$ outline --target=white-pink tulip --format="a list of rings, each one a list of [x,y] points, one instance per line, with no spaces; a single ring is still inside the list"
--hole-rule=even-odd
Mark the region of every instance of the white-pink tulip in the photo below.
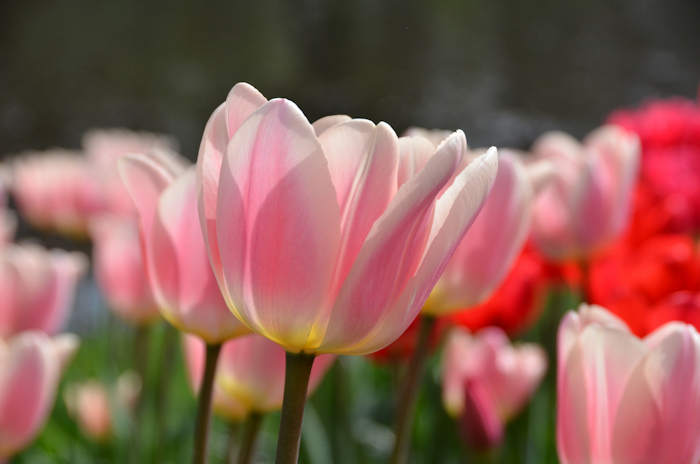
[[[230,421],[243,421],[251,413],[266,413],[281,409],[283,398],[285,378],[285,350],[277,344],[257,334],[251,334],[226,342],[223,346],[217,366],[212,404],[214,412]],[[185,336],[183,340],[187,365],[191,384],[196,392],[202,379],[205,346],[200,339],[190,336]],[[335,355],[320,355],[315,361],[311,371],[307,396],[313,393],[334,361]]]
[[[226,340],[250,332],[229,310],[219,288],[210,264],[198,218],[195,166],[186,168],[174,163],[164,163],[157,159],[139,155],[127,155],[120,163],[122,177],[139,214],[139,225],[151,288],[164,318],[180,330],[197,335],[210,344],[219,344]]]
[[[459,419],[460,430],[465,440],[478,450],[496,447],[503,440],[505,424],[526,405],[539,385],[547,369],[547,356],[543,349],[533,344],[512,345],[504,332],[500,328],[490,327],[472,335],[457,327],[452,331],[446,344],[442,368],[443,390],[443,401],[445,408],[451,416]]]
[[[0,252],[0,337],[7,337],[28,330],[37,330],[52,334],[57,333],[64,325],[72,310],[77,284],[87,268],[87,258],[80,252],[67,252],[59,249],[47,250],[37,245],[30,244],[22,245],[8,244]]]
[[[399,139],[388,124],[352,119],[332,125],[321,121],[314,128],[295,104],[282,98],[269,101],[248,84],[236,84],[224,104],[215,110],[205,129],[198,160],[198,186],[200,218],[214,272],[230,309],[246,326],[283,346],[289,352],[363,354],[379,350],[393,341],[414,321],[445,265],[485,201],[497,171],[497,157],[495,148],[460,171],[460,163],[466,152],[466,136],[459,130],[446,139],[419,171],[405,180],[399,176]]]
[[[569,312],[561,322],[558,335],[557,448],[562,464],[697,464],[700,458],[700,336],[693,326],[677,322],[668,323],[643,339],[632,334],[623,322],[603,308],[582,304],[577,313]]]
[[[617,126],[602,126],[589,134],[581,144],[567,134],[559,132],[548,133],[540,137],[534,144],[531,151],[537,158],[550,160],[555,166],[554,178],[537,197],[534,210],[533,235],[535,242],[544,254],[553,259],[561,260],[585,257],[606,247],[623,232],[629,218],[633,189],[638,172],[640,144],[637,136]]]
[[[65,334],[50,338],[47,334],[37,331],[27,331],[12,337],[7,340],[0,339],[0,458],[10,457],[28,446],[42,429],[53,406],[61,373],[78,347],[79,341],[75,335]]]

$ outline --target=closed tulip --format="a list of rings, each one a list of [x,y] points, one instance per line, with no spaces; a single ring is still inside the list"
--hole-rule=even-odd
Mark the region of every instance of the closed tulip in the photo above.
[[[598,252],[620,236],[629,220],[633,189],[636,179],[639,160],[639,142],[637,136],[618,127],[610,125],[602,127],[589,134],[582,144],[565,133],[556,132],[545,134],[534,143],[531,151],[535,156],[551,161],[555,167],[554,178],[538,197],[534,209],[533,234],[536,243],[545,255],[554,260],[579,259]]]
[[[219,289],[210,264],[198,219],[195,167],[186,168],[174,163],[167,164],[146,156],[130,155],[123,159],[120,165],[123,179],[139,214],[139,224],[150,284],[163,317],[180,330],[197,335],[210,344],[219,344],[226,340],[250,332],[230,311]]]
[[[78,338],[73,335],[65,334],[51,338],[43,332],[27,331],[5,340],[0,339],[0,457],[10,457],[29,445],[43,427],[52,408],[61,374],[79,344]]]
[[[641,340],[632,334],[624,323],[603,308],[583,304],[577,313],[569,312],[560,323],[558,339],[558,367],[557,448],[562,464],[607,464],[614,463],[637,464],[696,464],[700,458],[700,416],[696,413],[700,408],[700,337],[694,327],[678,322],[668,323]]]
[[[229,307],[246,326],[283,346],[288,352],[366,354],[382,348],[397,338],[415,318],[449,259],[486,199],[497,171],[497,156],[494,148],[461,171],[460,163],[466,152],[466,138],[461,131],[451,134],[412,177],[399,175],[399,141],[393,130],[385,123],[375,124],[366,120],[345,120],[317,132],[294,103],[283,99],[267,100],[247,83],[234,86],[225,103],[215,110],[206,127],[198,160],[198,186],[200,217],[213,269]]]
[[[90,230],[94,245],[94,256],[95,276],[98,284],[105,296],[109,306],[118,316],[131,323],[138,325],[149,325],[159,318],[159,311],[154,299],[146,277],[146,271],[136,220],[131,218],[103,217],[91,221]]]
[[[24,245],[7,244],[0,254],[0,337],[8,337],[26,330],[37,330],[52,334],[56,333],[64,326],[72,309],[77,284],[87,267],[87,259],[82,253],[59,250],[47,250],[37,245],[28,244]]]
[[[212,405],[214,412],[230,421],[242,421],[252,413],[262,414],[278,410],[282,407],[285,375],[285,352],[282,347],[256,334],[251,334],[226,342],[223,346],[217,366]],[[188,371],[193,389],[198,391],[202,376],[205,345],[196,337],[186,335],[183,340]],[[317,358],[312,369],[307,394],[311,395],[320,383],[336,357],[332,355],[322,355]]]
[[[464,439],[473,447],[481,450],[495,447],[502,441],[506,422],[517,414],[527,403],[539,385],[546,371],[547,359],[545,352],[538,346],[533,344],[512,345],[503,331],[492,326],[472,335],[460,329],[454,329],[446,345],[442,366],[443,392],[443,403],[448,413],[459,420],[460,430]]]

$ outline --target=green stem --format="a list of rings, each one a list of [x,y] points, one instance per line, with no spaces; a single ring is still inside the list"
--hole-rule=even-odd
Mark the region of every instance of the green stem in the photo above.
[[[162,344],[160,360],[160,370],[157,387],[158,397],[156,403],[156,429],[155,462],[161,462],[165,460],[162,454],[167,437],[168,425],[168,407],[170,396],[170,388],[173,384],[172,379],[174,371],[174,363],[176,355],[178,336],[179,332],[169,324],[166,324]]]
[[[315,355],[301,352],[297,354],[286,352],[286,365],[284,395],[276,457],[276,464],[296,464],[298,460],[303,416],[309,379]]]
[[[237,464],[247,464],[250,462],[255,450],[256,439],[264,416],[260,413],[252,412],[246,422],[244,427],[243,438],[240,449]]]
[[[428,343],[436,318],[432,316],[422,316],[416,346],[403,382],[398,403],[395,428],[396,434],[396,439],[390,460],[390,464],[404,464],[407,460],[410,448],[412,427],[417,403],[418,394],[422,380],[428,356]]]
[[[198,396],[198,403],[195,427],[195,434],[193,460],[193,464],[204,464],[207,460],[207,443],[210,419],[211,405],[217,362],[222,345],[221,344],[211,345],[207,344],[205,362],[205,368]]]
[[[228,422],[228,440],[226,449],[226,453],[224,463],[230,464],[234,462],[234,456],[236,453],[238,447],[239,429],[239,423],[231,421],[232,422]]]
[[[132,462],[137,463],[141,462],[142,454],[142,425],[144,421],[144,413],[148,388],[147,378],[149,358],[149,344],[150,326],[139,325],[136,329],[134,337],[133,352],[133,362],[134,370],[137,374],[141,382],[141,390],[137,399],[134,414],[134,421],[132,425],[132,433],[131,448]]]

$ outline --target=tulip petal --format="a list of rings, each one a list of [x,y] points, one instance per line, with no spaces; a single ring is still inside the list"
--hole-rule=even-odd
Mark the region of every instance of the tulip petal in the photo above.
[[[6,363],[0,372],[0,456],[10,455],[26,446],[43,425],[50,411],[50,407],[53,402],[59,374],[59,367],[55,364],[50,341],[45,334],[37,332],[25,332],[10,342]]]
[[[122,179],[139,215],[141,237],[145,250],[150,250],[154,223],[157,210],[157,204],[161,194],[174,180],[174,176],[162,166],[146,156],[142,155],[127,155],[120,158],[118,166]]]
[[[612,454],[613,461],[633,464],[696,463],[700,458],[700,444],[697,438],[700,434],[700,418],[697,413],[700,407],[700,337],[694,327],[679,323],[668,323],[645,340],[652,350],[639,365],[631,377],[619,407],[613,433]]]
[[[503,440],[504,430],[495,402],[488,388],[477,380],[466,381],[464,388],[464,409],[459,421],[461,433],[465,440],[473,447],[478,450],[484,450],[494,448]]]
[[[154,286],[158,287],[161,301],[161,312],[170,322],[181,330],[196,334],[211,344],[220,343],[227,339],[248,331],[230,312],[218,287],[206,252],[201,229],[197,220],[196,173],[193,166],[172,183],[163,193],[159,201],[153,232],[153,277]]]
[[[459,130],[444,142],[422,171],[400,188],[384,215],[379,218],[369,236],[339,295],[329,326],[329,347],[341,340],[348,354],[364,354],[383,348],[403,333],[417,315],[449,258],[484,201],[496,174],[496,154],[482,158],[459,175],[452,186],[434,203],[434,196],[441,191],[466,151],[466,138]],[[380,312],[375,308],[388,308]],[[342,320],[351,316],[352,320]],[[336,308],[354,308],[342,310]]]
[[[533,192],[524,167],[518,159],[508,153],[499,155],[497,175],[491,191],[483,207],[454,253],[447,266],[438,284],[436,292],[443,297],[433,308],[442,314],[458,309],[474,306],[489,296],[501,282],[523,246],[530,229]]]
[[[316,135],[318,138],[324,132],[328,129],[338,124],[352,120],[349,116],[345,115],[331,115],[319,119],[312,124]]]
[[[340,212],[325,156],[311,126],[297,106],[287,100],[278,99],[268,102],[250,116],[232,138],[222,166],[217,205],[217,237],[229,305],[242,322],[251,328],[291,350],[297,351],[306,344],[317,316],[327,303],[328,290],[340,242]]]
[[[221,265],[217,240],[216,223],[217,194],[222,162],[230,139],[246,118],[267,101],[255,88],[245,83],[239,83],[234,86],[227,97],[226,102],[218,107],[211,116],[206,125],[197,160],[197,192],[200,221],[206,245],[216,278],[221,283]]]
[[[425,138],[416,136],[417,137],[403,137],[399,138],[399,165],[397,177],[398,188],[418,173],[423,168],[435,151],[433,144]]]
[[[353,264],[372,226],[385,210],[397,191],[395,179],[398,160],[398,147],[397,138],[391,127],[383,122],[376,126],[370,121],[357,119],[338,124],[324,132],[319,139],[329,163],[330,174],[336,191],[341,213],[341,247],[335,271],[333,289],[330,295],[335,295]],[[326,327],[329,314],[325,313],[317,323],[319,327]]]

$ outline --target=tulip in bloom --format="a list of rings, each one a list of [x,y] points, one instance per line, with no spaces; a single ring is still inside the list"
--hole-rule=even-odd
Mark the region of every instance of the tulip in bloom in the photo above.
[[[531,151],[537,157],[551,161],[555,167],[555,174],[553,179],[537,198],[534,209],[533,236],[537,245],[545,255],[554,260],[578,259],[589,256],[607,246],[622,233],[628,221],[639,156],[639,142],[636,136],[616,126],[603,126],[588,135],[582,145],[567,134],[559,132],[545,134],[535,141]]]
[[[89,218],[100,211],[102,202],[100,188],[85,157],[81,154],[62,150],[53,150],[43,153],[23,153],[13,161],[11,167],[11,189],[21,214],[35,227],[52,230],[73,236],[86,236]]]
[[[464,438],[472,447],[482,450],[496,447],[503,439],[505,423],[522,409],[531,397],[543,378],[547,367],[547,356],[539,346],[532,344],[512,345],[503,331],[492,326],[472,335],[458,328],[452,332],[446,346],[442,368],[443,390],[443,403],[450,416],[459,418],[460,430]]]
[[[65,251],[57,249],[49,251],[37,245],[28,244],[24,245],[7,244],[0,254],[0,337],[6,338],[17,333],[29,330],[37,330],[52,334],[58,332],[64,325],[72,309],[77,284],[87,267],[87,259],[82,253]]]
[[[109,306],[114,312],[125,320],[138,325],[146,325],[156,321],[159,315],[159,310],[153,298],[146,276],[146,271],[137,226],[135,219],[103,216],[91,222],[90,230],[94,245],[94,263],[96,280],[105,296]]]
[[[217,366],[214,388],[213,409],[216,414],[230,421],[243,421],[251,413],[266,413],[281,409],[282,405],[285,376],[285,352],[283,348],[267,339],[256,334],[251,334],[226,342],[223,346]],[[183,339],[188,370],[193,389],[197,391],[202,378],[205,345],[196,337],[186,335]],[[307,395],[311,395],[321,381],[335,359],[335,355],[321,355],[315,360],[311,373]]]
[[[666,324],[642,340],[631,333],[624,322],[602,308],[583,304],[577,313],[569,312],[560,323],[558,339],[557,449],[562,464],[618,464],[696,464],[700,458],[700,417],[697,412],[700,408],[700,334],[691,326],[676,322]]]
[[[416,317],[452,253],[473,221],[490,191],[497,169],[497,155],[494,148],[461,171],[460,163],[466,152],[466,139],[461,130],[449,136],[414,175],[406,176],[414,159],[400,159],[398,138],[388,124],[343,118],[311,124],[295,104],[282,98],[269,101],[248,84],[236,84],[224,104],[215,110],[205,129],[198,160],[198,187],[200,219],[214,272],[229,307],[246,326],[276,342],[290,352],[364,354],[379,350],[397,338]]]
[[[180,330],[197,335],[210,344],[219,344],[226,340],[249,332],[247,328],[230,312],[219,289],[210,264],[198,219],[195,166],[186,169],[174,163],[166,164],[155,159],[137,155],[128,155],[121,161],[120,166],[124,182],[135,204],[139,214],[141,235],[151,287],[162,314],[168,321]]]
[[[76,336],[68,334],[61,335],[51,338],[43,332],[27,331],[5,340],[0,339],[0,457],[10,457],[27,446],[42,429],[53,405],[60,377],[62,372],[79,345],[79,341]]]
[[[499,161],[498,172],[491,192],[483,208],[457,248],[431,294],[423,310],[425,314],[437,316],[474,306],[488,298],[504,278],[522,249],[530,229],[534,191],[532,182],[524,165],[517,155],[506,150],[499,152]]]

